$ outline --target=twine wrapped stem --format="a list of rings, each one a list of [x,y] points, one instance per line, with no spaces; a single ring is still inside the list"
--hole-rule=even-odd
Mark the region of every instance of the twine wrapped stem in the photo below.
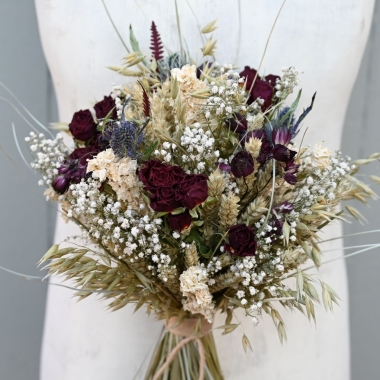
[[[203,344],[200,338],[208,334],[212,328],[212,324],[202,318],[201,320],[194,318],[190,319],[186,319],[179,324],[177,317],[171,317],[166,326],[166,327],[171,333],[180,337],[184,337],[184,339],[179,342],[169,354],[165,362],[155,374],[152,380],[159,380],[181,349],[183,347],[187,344],[193,341],[197,343],[200,358],[199,367],[199,380],[204,380],[206,359]],[[199,331],[196,331],[196,327],[200,320],[200,327]]]

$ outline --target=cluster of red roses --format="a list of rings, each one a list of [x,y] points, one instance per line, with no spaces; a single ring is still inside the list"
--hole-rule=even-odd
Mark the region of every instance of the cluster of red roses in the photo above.
[[[180,231],[190,226],[192,219],[189,211],[205,201],[208,196],[208,191],[207,176],[199,174],[186,174],[181,167],[169,165],[157,160],[150,160],[145,163],[144,167],[140,169],[138,175],[149,194],[151,208],[157,212],[167,212],[169,213],[178,208],[186,208],[185,212],[175,215],[168,215],[168,222],[170,227],[174,230]]]
[[[69,129],[75,139],[84,142],[85,147],[77,148],[71,153],[58,169],[58,175],[52,182],[52,186],[56,192],[62,194],[67,191],[71,183],[78,183],[86,176],[87,160],[96,156],[102,149],[98,142],[101,134],[98,130],[98,126],[90,110],[81,110],[75,113],[69,126]],[[111,96],[105,96],[103,100],[95,104],[94,109],[97,120],[103,119],[111,112],[110,119],[116,119],[117,116],[115,102]]]

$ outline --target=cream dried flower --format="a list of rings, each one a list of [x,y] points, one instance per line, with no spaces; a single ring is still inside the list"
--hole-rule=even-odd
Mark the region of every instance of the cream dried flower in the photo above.
[[[254,157],[252,158],[257,158],[259,155],[262,143],[262,139],[251,137],[245,145],[245,149]]]
[[[181,102],[186,105],[186,123],[191,124],[195,122],[199,119],[199,113],[202,109],[202,105],[205,104],[205,100],[193,97],[191,94],[197,91],[207,88],[206,84],[202,81],[197,78],[196,73],[196,65],[184,65],[181,69],[177,68],[172,69],[171,72],[172,77],[177,79],[180,90],[180,94]]]
[[[106,180],[109,168],[110,163],[111,163],[115,160],[115,156],[111,148],[101,152],[93,159],[88,161],[87,173],[92,172],[92,177],[95,179],[99,179],[100,182],[104,182]]]
[[[133,206],[138,206],[141,202],[141,190],[142,184],[139,180],[136,174],[137,168],[137,161],[129,158],[122,158],[121,160],[117,160],[111,148],[101,152],[94,158],[88,162],[87,172],[92,172],[92,177],[99,180],[100,182],[104,182],[108,177],[109,181],[109,184],[116,193],[118,200],[127,202]]]
[[[311,159],[312,157],[312,163],[316,166],[317,166],[321,169],[325,169],[330,163],[330,157],[332,153],[329,149],[323,146],[322,147],[322,142],[317,142],[312,152]]]
[[[110,185],[117,195],[118,200],[125,201],[132,205],[137,206],[142,203],[141,194],[142,183],[139,180],[136,174],[137,168],[137,161],[129,158],[124,158],[119,161],[111,163],[109,169],[109,174],[108,176]]]
[[[189,311],[193,314],[203,314],[210,324],[213,322],[213,317],[215,312],[214,309],[214,304],[211,304],[206,307],[200,307],[196,298],[195,297],[190,295],[191,296],[187,296],[187,299],[182,301],[183,305],[183,309]]]
[[[184,303],[184,309],[192,312],[193,313],[200,313],[206,316],[210,315],[210,310],[214,308],[210,291],[207,284],[208,278],[206,269],[198,265],[196,265],[189,268],[180,275],[180,289],[182,293],[187,299]]]

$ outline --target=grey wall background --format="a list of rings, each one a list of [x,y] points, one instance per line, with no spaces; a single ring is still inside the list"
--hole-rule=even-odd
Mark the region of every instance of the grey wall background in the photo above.
[[[40,271],[36,269],[36,264],[41,256],[48,248],[52,234],[52,214],[42,195],[42,188],[36,185],[36,176],[28,170],[20,158],[13,141],[11,123],[15,123],[21,146],[25,146],[23,140],[30,129],[9,105],[0,100],[0,144],[10,155],[25,177],[20,174],[1,151],[0,156],[0,265],[29,275],[41,275]],[[15,92],[24,105],[43,123],[56,119],[54,98],[48,72],[40,44],[34,8],[34,2],[30,0],[15,1],[9,0],[0,0],[0,80]],[[46,285],[28,281],[1,271],[0,276],[0,380],[38,380],[40,347],[42,334],[46,293]],[[10,98],[4,91],[0,89],[0,96]]]
[[[347,259],[350,296],[350,322],[351,328],[352,380],[362,380],[380,379],[380,357],[379,353],[380,337],[380,277],[379,273],[380,263],[380,248],[360,255]],[[370,37],[357,80],[354,87],[346,117],[345,130],[342,142],[342,151],[348,153],[354,159],[368,157],[371,153],[380,152],[380,10],[380,3],[377,0]],[[345,235],[361,231],[380,229],[380,202],[371,202],[370,207],[363,206],[357,207],[368,220],[368,224],[361,226],[357,223],[345,224],[344,229]],[[361,245],[380,242],[380,233],[348,238],[344,241],[346,246]],[[364,174],[380,174],[380,164],[376,163],[362,168],[360,172]],[[380,195],[380,185],[373,184],[372,188]]]
[[[40,275],[35,264],[51,244],[54,227],[54,211],[41,195],[41,188],[36,185],[36,177],[26,169],[16,150],[11,130],[11,123],[15,122],[21,146],[29,128],[6,103],[0,101],[0,120],[1,130],[0,145],[8,152],[23,175],[19,173],[1,151],[0,154],[0,265],[29,275]],[[40,45],[33,0],[0,0],[0,80],[13,90],[24,104],[42,123],[46,124],[57,119],[56,109],[52,87]],[[40,346],[42,333],[46,291],[46,285],[30,282],[0,270],[0,380],[38,380]],[[380,249],[347,260],[350,291],[352,370],[352,380],[378,379],[380,372],[379,350],[380,336],[379,316],[380,310]],[[342,145],[343,152],[347,152],[354,159],[380,151],[380,70],[380,3],[377,1],[370,38],[348,109]],[[358,207],[368,220],[368,225],[361,226],[356,223],[344,226],[345,234],[372,229],[380,229],[380,201],[368,207]],[[346,247],[380,241],[380,233],[345,239]],[[364,168],[363,174],[380,173],[380,164]],[[0,96],[8,98],[4,91],[0,89]]]

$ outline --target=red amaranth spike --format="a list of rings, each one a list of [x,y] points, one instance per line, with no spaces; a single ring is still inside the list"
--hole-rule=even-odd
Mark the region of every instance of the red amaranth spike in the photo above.
[[[152,50],[153,56],[156,60],[157,61],[162,59],[163,57],[163,46],[160,35],[156,27],[156,25],[153,20],[152,22],[151,29],[151,42],[150,49]]]
[[[150,103],[148,95],[144,87],[140,81],[138,81],[142,89],[143,93],[143,107],[145,116],[148,117],[150,116]]]

